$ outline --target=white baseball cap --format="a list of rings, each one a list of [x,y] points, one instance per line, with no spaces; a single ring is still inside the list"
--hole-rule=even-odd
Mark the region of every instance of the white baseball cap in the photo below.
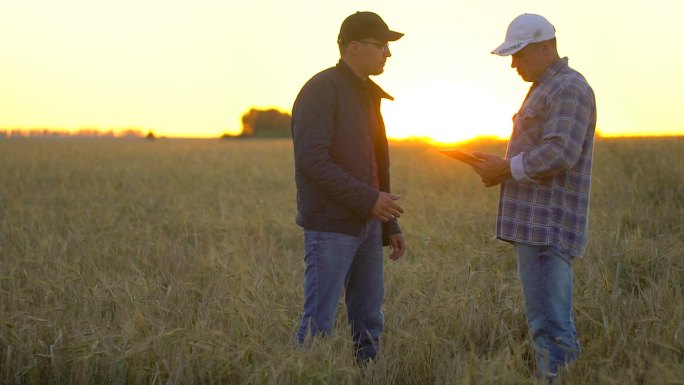
[[[502,56],[506,56],[514,54],[530,43],[549,40],[555,37],[555,27],[546,19],[542,16],[535,14],[525,13],[515,18],[510,24],[507,30],[505,41],[490,53]]]

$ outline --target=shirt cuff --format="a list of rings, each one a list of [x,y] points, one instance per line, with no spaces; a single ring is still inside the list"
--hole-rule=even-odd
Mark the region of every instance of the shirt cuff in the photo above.
[[[516,181],[531,182],[535,182],[535,180],[529,178],[525,172],[523,164],[523,157],[524,153],[521,153],[510,159],[510,164],[511,174]]]

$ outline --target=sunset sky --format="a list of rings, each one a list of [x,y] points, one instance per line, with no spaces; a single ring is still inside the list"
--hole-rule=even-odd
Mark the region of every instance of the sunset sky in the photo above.
[[[242,1],[214,0],[3,0],[0,5],[0,130],[42,128],[73,131],[88,128],[120,130],[134,128],[169,137],[213,137],[241,131],[241,117],[250,107],[273,107],[288,112],[300,88],[313,74],[335,64],[339,57],[336,40],[342,19],[360,9],[380,13],[391,29],[405,33],[405,37],[390,45],[392,55],[383,74],[373,79],[397,99],[382,106],[390,138],[427,137],[446,143],[481,135],[509,136],[512,120],[529,86],[510,67],[510,60],[489,53],[502,42],[510,20],[524,12],[543,14],[556,28],[560,55],[569,57],[570,65],[584,74],[597,95],[599,133],[606,135],[684,135],[684,97],[684,58],[680,16],[684,7],[674,0],[632,1],[509,1],[377,1],[265,0]]]

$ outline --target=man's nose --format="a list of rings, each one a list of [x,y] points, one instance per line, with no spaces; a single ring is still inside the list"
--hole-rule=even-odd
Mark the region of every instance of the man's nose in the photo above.
[[[389,46],[386,46],[386,47],[383,51],[385,57],[390,57],[392,56]]]

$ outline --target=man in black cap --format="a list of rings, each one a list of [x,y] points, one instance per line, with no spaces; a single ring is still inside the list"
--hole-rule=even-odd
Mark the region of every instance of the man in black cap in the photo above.
[[[297,337],[301,345],[315,335],[331,333],[340,296],[344,289],[348,320],[351,325],[357,361],[363,362],[377,357],[379,336],[383,328],[384,318],[381,309],[384,295],[382,246],[391,245],[390,259],[397,260],[405,253],[406,244],[396,219],[404,212],[397,203],[399,196],[390,193],[390,180],[388,144],[380,108],[381,98],[394,99],[368,78],[382,73],[387,58],[391,56],[387,42],[399,40],[404,34],[392,31],[376,13],[358,12],[345,19],[341,26],[338,41],[341,58],[336,66],[318,73],[304,85],[293,106],[291,131],[293,135],[297,192],[297,224],[304,228],[305,254],[304,311]]]

